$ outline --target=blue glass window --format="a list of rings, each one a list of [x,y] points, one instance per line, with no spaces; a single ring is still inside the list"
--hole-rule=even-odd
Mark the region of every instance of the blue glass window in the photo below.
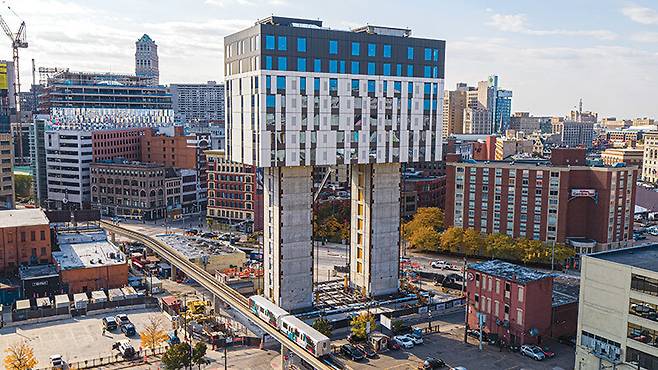
[[[439,59],[439,53],[438,49],[433,49],[433,59],[434,61],[438,61]]]
[[[430,110],[430,100],[428,99],[424,99],[423,104],[424,111],[425,110]]]
[[[306,77],[300,77],[300,91],[305,91],[306,89]]]
[[[426,61],[430,61],[432,58],[432,49],[428,48],[425,48],[424,51],[424,60]]]
[[[394,93],[401,93],[401,81],[394,81]]]
[[[285,90],[286,86],[285,87],[286,81],[286,80],[285,76],[277,76],[276,80],[277,82],[277,90]]]
[[[412,82],[408,82],[408,94],[413,94],[413,84]]]
[[[351,55],[354,56],[359,56],[360,54],[360,43],[358,42],[352,42],[351,45]]]
[[[374,93],[375,91],[375,81],[373,80],[368,80],[367,84],[368,86],[368,93]]]
[[[431,83],[424,83],[424,94],[428,94],[428,96],[431,92]]]
[[[432,77],[434,78],[438,78],[438,67],[433,67]]]
[[[413,60],[414,58],[414,48],[412,47],[408,47],[407,54],[409,60]]]
[[[265,38],[265,46],[266,50],[274,50],[275,48],[275,37],[272,35],[266,35]]]
[[[358,91],[359,89],[359,80],[353,79],[351,82],[351,86],[352,90],[354,90]]]
[[[383,56],[386,58],[390,58],[392,53],[392,49],[391,45],[387,44],[384,44],[383,47]]]
[[[436,111],[437,109],[437,100],[432,100],[432,110]]]
[[[390,76],[391,74],[391,64],[389,63],[384,63],[383,66],[383,74],[386,76]]]
[[[321,59],[314,59],[314,72],[321,72]]]
[[[388,81],[383,81],[383,89],[385,95],[388,89]]]
[[[338,73],[338,64],[337,60],[330,60],[329,63],[329,72],[332,73]]]
[[[301,72],[305,72],[307,71],[306,62],[306,58],[298,58],[297,61],[297,71]]]
[[[413,77],[414,75],[414,71],[413,64],[412,66],[411,64],[407,66],[407,76],[409,77]]]
[[[337,79],[335,78],[330,78],[329,83],[329,91],[332,92],[337,92]]]
[[[266,107],[269,108],[275,108],[275,96],[273,95],[268,94],[266,97]]]
[[[367,73],[370,75],[374,75],[375,73],[375,63],[369,62],[367,65]]]
[[[338,44],[337,40],[329,40],[329,54],[337,54],[338,52]]]
[[[315,91],[319,91],[320,89],[320,78],[314,78],[314,89]]]
[[[269,89],[271,89],[271,76],[266,76],[266,88],[269,92]]]
[[[272,57],[270,56],[265,56],[265,69],[270,70],[273,68],[272,65]]]
[[[376,44],[369,43],[368,46],[368,56],[372,57],[376,56]]]
[[[432,91],[435,96],[437,95],[438,91],[438,85],[437,83],[433,83],[432,86]]]
[[[341,60],[340,63],[340,73],[346,73],[346,64],[344,60]]]
[[[278,57],[277,65],[277,69],[280,70],[284,71],[287,70],[287,58],[285,57]]]
[[[351,64],[351,73],[354,74],[359,74],[360,72],[360,65],[358,61],[352,61]]]
[[[287,37],[285,36],[278,36],[278,50],[282,51],[286,51],[287,49]]]
[[[424,66],[424,77],[426,78],[430,78],[432,74],[432,70],[431,66]]]
[[[402,76],[402,66],[401,64],[397,64],[396,67],[396,76]]]
[[[297,51],[300,52],[306,52],[307,50],[306,38],[298,38],[297,41]]]

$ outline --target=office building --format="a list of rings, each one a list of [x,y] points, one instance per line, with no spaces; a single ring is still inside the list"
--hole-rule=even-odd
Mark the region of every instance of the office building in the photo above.
[[[205,84],[171,84],[169,90],[171,93],[175,119],[176,123],[188,126],[198,123],[203,123],[207,124],[212,123],[224,123],[224,84],[218,84],[214,81],[209,81]]]
[[[606,133],[608,142],[614,147],[629,147],[634,148],[637,144],[644,136],[645,132],[637,130],[622,129],[620,130],[611,130]]]
[[[24,266],[42,264],[48,264],[51,260],[51,239],[49,221],[42,209],[21,209],[19,210],[10,210],[0,211],[0,272],[11,274],[15,274],[18,270],[18,266]]]
[[[35,200],[37,205],[45,207],[48,196],[47,171],[46,159],[45,136],[45,130],[49,117],[46,115],[35,115],[30,128],[30,164],[32,175],[32,188]]]
[[[127,128],[116,130],[101,130],[92,132],[92,156],[94,162],[113,160],[115,158],[122,158],[129,161],[139,161],[141,157],[140,137],[143,136],[148,129],[146,128]]]
[[[443,116],[443,136],[446,137],[456,134],[460,134],[464,133],[464,111],[467,107],[467,103],[466,88],[465,84],[458,84],[457,89],[453,91],[447,91],[445,95],[443,109],[444,107]]]
[[[655,315],[658,310],[658,245],[649,245],[592,254],[583,257],[581,268],[581,284],[578,321],[575,369],[596,370],[605,368],[626,369],[658,369],[658,320]]]
[[[182,204],[182,180],[181,170],[170,168],[165,168],[165,202],[166,200],[165,217],[169,220],[177,220],[183,217]]]
[[[236,228],[240,228],[248,232],[263,229],[263,206],[262,201],[263,195],[262,172],[253,166],[232,162],[227,159],[223,151],[210,150],[206,152],[208,163],[208,197],[207,218],[214,224],[228,225]]]
[[[90,208],[90,176],[89,167],[92,160],[92,137],[91,132],[78,130],[47,130],[45,134],[48,204],[48,209],[77,209]]]
[[[0,194],[0,209],[13,209],[15,205],[14,169],[14,155],[11,134],[0,133]]]
[[[658,132],[651,132],[643,135],[644,141],[642,180],[654,184],[658,184]]]
[[[632,120],[632,126],[655,126],[655,120],[652,118],[645,117],[643,118],[636,118]]]
[[[313,257],[311,247],[312,166],[350,164],[352,204],[350,286],[370,296],[390,294],[398,290],[400,163],[441,160],[442,113],[445,41],[413,38],[410,30],[366,25],[348,32],[323,28],[321,21],[268,16],[249,28],[225,38],[227,153],[231,161],[264,168],[264,223],[265,295],[285,309],[292,310],[312,307]]]
[[[643,166],[644,150],[637,148],[609,148],[601,152],[601,159],[605,165],[610,166],[618,165],[619,163],[623,163],[628,166],[632,166],[637,167],[640,175],[643,175]]]
[[[445,225],[467,228],[472,227],[484,233],[500,233],[547,242],[570,243],[581,254],[627,246],[632,242],[633,220],[638,169],[634,167],[609,167],[587,166],[584,149],[553,149],[551,160],[511,161],[463,161],[456,155],[447,155],[447,192],[445,218]]]
[[[156,164],[125,161],[117,158],[113,161],[98,161],[90,165],[91,181],[91,206],[100,210],[102,216],[148,221],[161,219],[165,217],[166,200],[165,191],[165,167],[160,164]]]
[[[508,128],[509,129],[522,132],[529,134],[534,132],[549,133],[552,131],[551,124],[551,117],[531,116],[529,112],[515,112],[513,116],[510,119],[510,124]]]
[[[407,220],[411,218],[419,208],[428,207],[436,207],[444,209],[445,205],[446,187],[446,176],[437,176],[425,175],[418,170],[413,172],[404,172],[403,175],[401,195],[401,217]]]
[[[60,229],[56,236],[59,250],[52,253],[53,261],[60,275],[62,286],[69,294],[117,288],[122,288],[128,284],[128,265],[126,257],[117,245],[107,240],[107,235],[103,229]]]
[[[558,127],[561,137],[562,145],[569,147],[580,147],[591,148],[594,137],[594,123],[582,121],[584,122],[566,120],[566,121],[559,123]]]
[[[476,135],[491,134],[492,133],[489,112],[485,109],[466,108],[463,112],[463,133],[466,134],[478,134]]]
[[[148,85],[159,85],[159,60],[157,50],[158,48],[156,43],[145,33],[141,38],[136,41],[135,46],[135,76],[146,78]]]
[[[630,120],[626,120],[618,119],[615,117],[606,117],[608,118],[603,118],[601,121],[602,126],[603,126],[607,129],[612,130],[623,129],[628,127],[632,125],[632,121]]]
[[[210,145],[209,149],[214,150],[220,150],[224,151],[226,147],[226,138],[225,125],[222,121],[222,123],[214,123],[202,125],[197,125],[188,127],[187,130],[188,134],[193,135],[205,135],[209,136],[210,140]]]
[[[494,124],[497,128],[496,132],[503,133],[510,128],[511,120],[512,91],[508,90],[496,90],[496,100],[495,107]]]
[[[534,149],[534,141],[530,139],[510,137],[497,137],[495,141],[495,154],[493,159],[499,161],[511,159],[518,156],[522,157],[524,156],[528,158],[531,157]]]
[[[567,294],[560,290],[554,282],[555,274],[546,273],[499,260],[490,260],[484,262],[469,264],[466,272],[467,280],[466,288],[468,305],[468,327],[476,330],[480,328],[480,316],[483,320],[482,331],[491,339],[498,339],[509,345],[540,344],[550,337],[572,336],[576,331],[577,321],[578,293]]]
[[[16,99],[14,82],[15,80],[15,72],[14,63],[11,61],[2,60],[0,63],[0,133],[11,133],[11,118],[16,116]]]

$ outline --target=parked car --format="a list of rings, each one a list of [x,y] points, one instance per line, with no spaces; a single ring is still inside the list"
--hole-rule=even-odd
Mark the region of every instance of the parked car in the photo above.
[[[365,358],[365,354],[360,350],[356,347],[350,344],[346,344],[341,346],[341,353],[346,357],[354,361],[359,361]]]
[[[119,314],[115,316],[115,319],[118,325],[121,326],[129,324],[131,324],[131,323],[127,315],[125,314]]]
[[[112,331],[116,329],[117,329],[118,325],[117,322],[114,317],[109,316],[103,318],[102,321],[103,328],[108,331]]]
[[[50,356],[51,367],[54,369],[64,369],[65,367],[65,362],[62,357],[62,356],[58,354],[55,354]]]
[[[402,348],[409,349],[414,347],[414,343],[408,336],[404,335],[393,336],[393,341],[394,341]]]
[[[411,339],[415,346],[416,345],[423,344],[424,342],[421,334],[417,332],[413,332],[405,335],[410,339]]]
[[[428,370],[438,369],[446,367],[446,365],[444,361],[443,360],[432,357],[427,357],[418,367],[419,369]]]
[[[555,353],[552,351],[547,347],[541,347],[536,345],[532,347],[534,347],[537,349],[538,349],[544,353],[545,358],[551,358],[555,357]]]
[[[521,355],[529,357],[535,360],[540,361],[544,360],[546,356],[544,354],[543,349],[542,351],[539,347],[532,345],[522,345],[520,349],[520,351]]]
[[[135,326],[131,323],[126,323],[128,324],[123,324],[120,326],[122,333],[124,333],[126,337],[130,337],[136,335],[136,331]]]
[[[388,348],[391,350],[400,350],[401,348],[400,344],[399,344],[394,340],[389,340],[388,343]]]
[[[216,237],[216,234],[213,232],[206,232],[202,234],[201,233],[201,237],[211,239]]]
[[[112,347],[114,349],[118,351],[123,358],[128,359],[133,358],[136,354],[136,352],[129,340],[125,339],[127,340],[122,340],[114,343]]]
[[[632,310],[637,313],[642,314],[646,313],[655,312],[655,309],[654,309],[650,306],[647,304],[632,304],[631,307]]]
[[[374,358],[378,357],[377,353],[368,345],[360,345],[356,347],[363,352],[367,358]]]
[[[440,269],[444,269],[445,267],[449,265],[450,264],[446,261],[442,260],[438,260],[436,261],[432,261],[431,263],[431,267]]]
[[[480,331],[476,329],[471,329],[467,331],[467,335],[479,341],[480,337]],[[487,340],[487,334],[486,332],[482,332],[482,339],[485,343]]]

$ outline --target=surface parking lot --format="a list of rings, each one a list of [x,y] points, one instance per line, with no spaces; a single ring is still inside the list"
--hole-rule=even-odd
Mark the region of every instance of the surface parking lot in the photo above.
[[[378,358],[357,362],[349,361],[341,356],[341,360],[351,369],[393,369],[397,370],[410,369],[417,369],[420,362],[429,356],[442,359],[451,367],[462,366],[470,370],[512,370],[516,369],[533,370],[548,370],[573,369],[575,358],[574,349],[569,346],[551,343],[549,347],[556,352],[556,358],[540,361],[536,361],[522,356],[518,353],[511,353],[506,351],[500,352],[498,347],[484,345],[483,352],[479,351],[477,343],[474,339],[470,338],[468,343],[463,343],[463,331],[454,330],[449,333],[434,334],[424,337],[424,344],[418,345],[409,350],[390,351],[380,354]]]
[[[37,367],[44,367],[49,365],[49,357],[54,354],[60,354],[67,362],[71,362],[108,356],[118,353],[112,349],[112,344],[119,340],[127,339],[124,334],[117,330],[103,334],[101,321],[103,317],[124,313],[128,315],[131,322],[135,325],[137,333],[142,331],[150,316],[155,315],[161,318],[164,330],[170,330],[171,324],[163,314],[157,309],[148,309],[132,310],[118,309],[110,313],[97,314],[41,324],[32,324],[20,326],[0,328],[0,348],[5,348],[9,345],[16,342],[25,341],[34,349],[34,354],[39,362]],[[139,349],[140,345],[139,333],[130,339],[135,349]]]

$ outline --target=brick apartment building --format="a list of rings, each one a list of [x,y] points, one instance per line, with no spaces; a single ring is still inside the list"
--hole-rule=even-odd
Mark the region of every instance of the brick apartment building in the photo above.
[[[206,151],[209,166],[208,187],[208,200],[207,217],[213,222],[226,225],[247,224],[253,221],[253,230],[263,230],[263,204],[262,183],[259,184],[258,172],[256,167],[232,162],[225,158],[224,151],[218,150]]]
[[[445,225],[467,228],[472,227],[484,233],[503,233],[511,236],[560,243],[570,242],[581,254],[627,246],[632,235],[635,198],[635,185],[638,175],[637,167],[619,167],[587,166],[584,149],[554,149],[550,161],[539,162],[535,161],[523,162],[461,160],[459,155],[447,155],[447,192],[445,214]]]
[[[92,132],[92,157],[94,162],[110,160],[120,157],[130,161],[139,161],[141,158],[140,139],[146,132],[152,130],[148,128],[129,128],[118,130],[101,130]]]
[[[570,336],[575,334],[577,325],[578,293],[577,288],[569,294],[556,290],[554,283],[554,274],[544,273],[528,268],[497,260],[492,260],[469,265],[467,270],[468,328],[479,329],[479,316],[484,318],[483,332],[494,338],[499,339],[510,344],[536,344],[548,337]]]
[[[50,263],[51,259],[51,241],[49,221],[44,212],[40,209],[22,209],[18,210],[10,210],[0,211],[0,273],[11,274],[15,274],[19,266],[33,265]]]

